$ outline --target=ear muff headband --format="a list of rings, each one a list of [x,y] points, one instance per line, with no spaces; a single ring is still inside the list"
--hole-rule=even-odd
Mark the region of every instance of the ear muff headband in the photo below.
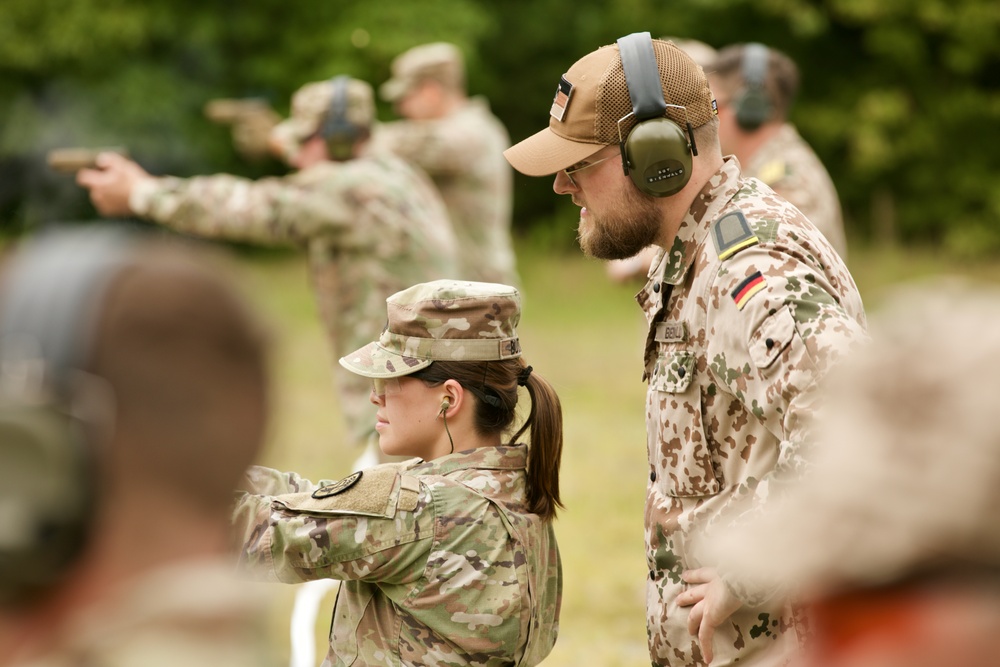
[[[348,86],[350,78],[344,74],[331,79],[333,90],[329,108],[320,130],[321,135],[326,141],[331,158],[340,162],[351,158],[354,143],[360,135],[359,128],[347,118],[348,102]]]
[[[57,581],[76,557],[85,540],[95,497],[94,443],[88,442],[85,427],[71,411],[77,374],[87,360],[106,288],[125,262],[130,240],[124,233],[108,228],[86,228],[45,232],[25,243],[8,267],[0,292],[0,601],[9,601],[45,588]]]
[[[772,104],[766,88],[766,79],[768,70],[769,50],[765,45],[758,43],[750,43],[745,46],[742,64],[742,73],[745,89],[735,102],[736,119],[739,126],[743,129],[749,131],[754,131],[770,119],[772,112]]]
[[[662,197],[673,195],[680,191],[690,179],[694,144],[692,130],[688,124],[687,133],[665,115],[668,105],[664,98],[659,71],[650,32],[630,34],[618,40],[618,44],[627,85],[633,108],[632,115],[639,121],[621,142],[623,168],[639,190],[651,196]]]

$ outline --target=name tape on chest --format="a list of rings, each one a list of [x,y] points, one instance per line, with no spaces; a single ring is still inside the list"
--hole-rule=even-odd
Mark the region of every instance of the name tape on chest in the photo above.
[[[656,342],[669,343],[681,343],[687,341],[687,330],[686,323],[682,321],[669,321],[658,323],[655,328],[654,338]]]
[[[759,239],[750,227],[741,211],[733,211],[723,216],[712,223],[711,236],[717,252],[720,259],[727,259],[741,250],[759,243]]]

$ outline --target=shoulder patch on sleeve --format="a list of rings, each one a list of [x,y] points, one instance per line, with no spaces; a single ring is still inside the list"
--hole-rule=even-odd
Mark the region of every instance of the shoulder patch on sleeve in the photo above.
[[[347,490],[361,479],[364,471],[358,471],[336,482],[322,486],[317,489],[311,494],[313,498],[320,499],[339,494]]]
[[[395,515],[397,507],[400,473],[395,465],[374,467],[349,476],[337,482],[323,486],[312,493],[304,492],[275,496],[272,502],[276,508],[294,512],[319,515],[336,515],[351,514],[391,518]]]
[[[766,287],[766,282],[760,271],[756,271],[738,284],[731,293],[731,295],[738,309],[742,310],[751,297]]]
[[[759,240],[750,227],[744,215],[739,211],[733,211],[712,222],[710,234],[720,259],[726,259],[743,249],[759,243]]]

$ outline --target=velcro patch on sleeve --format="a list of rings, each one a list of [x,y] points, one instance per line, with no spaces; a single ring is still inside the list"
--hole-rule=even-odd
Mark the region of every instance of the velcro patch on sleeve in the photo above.
[[[395,515],[400,474],[397,466],[391,464],[384,466],[378,466],[363,471],[363,476],[356,473],[335,483],[322,486],[313,493],[304,492],[277,496],[273,499],[273,506],[287,511],[321,515],[333,515],[352,514],[390,518]],[[336,493],[322,494],[323,489],[330,489],[337,486]]]
[[[731,295],[738,309],[742,310],[751,297],[766,287],[766,282],[760,271],[756,271],[741,282],[731,293]]]
[[[759,243],[759,240],[750,227],[744,215],[739,211],[732,211],[712,223],[711,232],[712,239],[720,259],[726,259],[743,249]]]

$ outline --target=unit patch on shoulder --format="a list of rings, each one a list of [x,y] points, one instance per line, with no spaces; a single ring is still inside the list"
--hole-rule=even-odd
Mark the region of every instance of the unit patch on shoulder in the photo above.
[[[726,259],[743,249],[759,243],[759,240],[752,230],[743,214],[739,211],[734,211],[723,216],[711,224],[711,235],[720,259]]]
[[[738,309],[742,310],[751,297],[760,291],[766,286],[766,282],[760,271],[756,271],[745,279],[732,291],[731,295]]]
[[[338,481],[320,487],[312,493],[312,498],[320,499],[330,497],[342,493],[350,488],[362,478],[363,471],[358,471]]]

